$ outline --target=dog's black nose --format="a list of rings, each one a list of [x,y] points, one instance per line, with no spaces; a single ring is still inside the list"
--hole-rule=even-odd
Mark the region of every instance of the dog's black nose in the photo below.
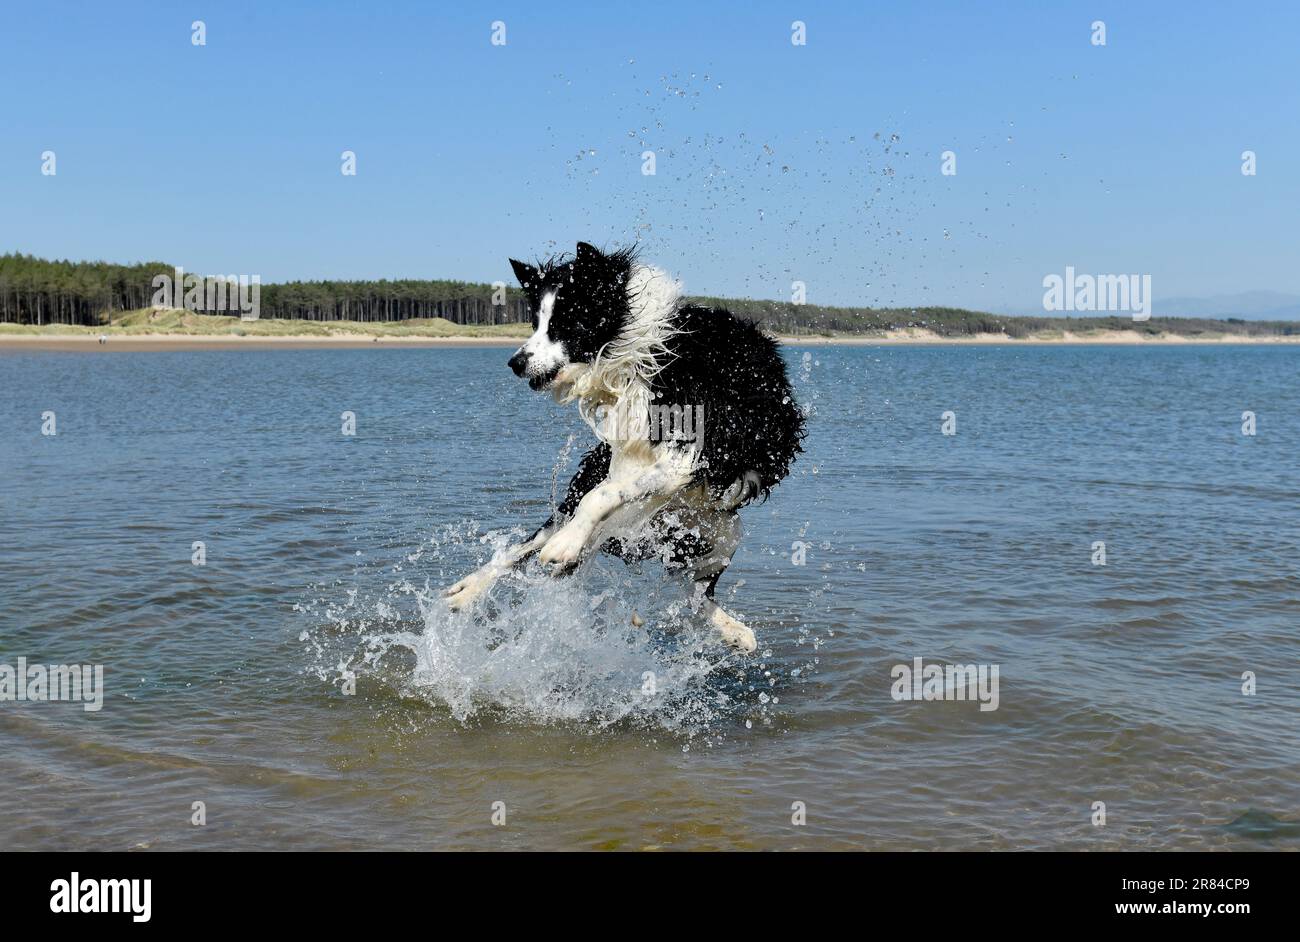
[[[508,365],[517,376],[523,376],[528,357],[524,351],[520,350],[513,355],[508,362]]]

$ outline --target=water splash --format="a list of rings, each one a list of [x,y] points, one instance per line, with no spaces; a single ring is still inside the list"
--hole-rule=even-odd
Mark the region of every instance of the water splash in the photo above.
[[[358,568],[355,586],[316,587],[321,597],[298,606],[312,624],[299,635],[311,654],[311,673],[338,688],[350,683],[379,691],[379,696],[432,706],[434,714],[467,725],[486,722],[602,729],[631,728],[714,742],[731,730],[771,725],[779,703],[779,675],[765,659],[741,656],[724,647],[691,608],[688,587],[654,563],[640,569],[606,557],[595,557],[570,578],[553,579],[531,566],[502,578],[469,612],[452,613],[441,600],[440,588],[484,561],[484,548],[496,553],[523,534],[498,531],[474,538],[472,523],[444,529],[398,563],[375,569]],[[414,583],[406,570],[428,571],[442,561],[447,572]],[[465,560],[473,549],[479,562]]]

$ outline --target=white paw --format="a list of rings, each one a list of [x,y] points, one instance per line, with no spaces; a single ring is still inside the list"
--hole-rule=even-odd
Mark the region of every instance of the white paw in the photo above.
[[[451,611],[460,611],[467,608],[495,582],[500,573],[489,565],[467,576],[443,591],[443,596]]]
[[[715,604],[711,604],[708,613],[708,621],[725,643],[743,653],[750,653],[757,649],[757,644],[755,636],[751,629],[727,613]]]
[[[585,528],[570,521],[548,539],[538,555],[539,562],[545,567],[561,571],[565,571],[576,566],[586,545],[588,533]]]

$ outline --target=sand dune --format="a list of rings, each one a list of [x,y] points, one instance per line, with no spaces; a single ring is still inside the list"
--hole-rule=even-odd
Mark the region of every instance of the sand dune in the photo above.
[[[521,343],[518,336],[373,336],[355,331],[332,335],[293,335],[133,334],[109,333],[87,329],[65,328],[57,333],[0,332],[0,351],[138,351],[266,349],[314,349],[512,347]],[[1048,335],[1013,338],[997,334],[981,334],[958,337],[943,337],[931,331],[913,328],[866,335],[780,337],[786,345],[1042,345],[1059,344],[1114,345],[1259,344],[1300,343],[1300,337],[1219,335],[1194,338],[1170,334],[1152,336],[1133,331],[1101,331],[1085,333],[1058,332]]]

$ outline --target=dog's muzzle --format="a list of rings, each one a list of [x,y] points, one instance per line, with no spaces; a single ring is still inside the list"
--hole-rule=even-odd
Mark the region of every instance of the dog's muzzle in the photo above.
[[[560,369],[559,365],[542,373],[530,373],[529,368],[532,358],[531,354],[521,349],[508,362],[509,367],[518,377],[527,378],[530,387],[534,390],[541,390],[553,381]]]

